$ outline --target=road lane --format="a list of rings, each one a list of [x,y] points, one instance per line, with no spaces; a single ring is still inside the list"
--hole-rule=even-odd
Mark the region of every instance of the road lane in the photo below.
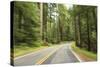
[[[40,61],[42,58],[46,56],[53,51],[57,49],[57,47],[60,47],[60,45],[57,46],[49,47],[42,50],[38,52],[31,54],[28,55],[14,60],[14,66],[22,66],[33,65]]]
[[[74,62],[79,62],[79,61],[74,55],[71,51],[70,48],[69,48],[72,43],[66,43],[68,44],[63,44],[63,48],[62,46],[59,50],[57,50],[55,54],[48,58],[43,64],[53,64],[66,63],[74,63],[72,62],[76,63]]]
[[[74,55],[69,48],[72,43],[70,42],[71,43],[59,44],[61,45],[51,47],[45,48],[42,50],[38,52],[28,55],[24,57],[19,58],[14,60],[14,66],[25,66],[29,65],[42,64],[51,64],[66,63],[79,62],[78,60]]]

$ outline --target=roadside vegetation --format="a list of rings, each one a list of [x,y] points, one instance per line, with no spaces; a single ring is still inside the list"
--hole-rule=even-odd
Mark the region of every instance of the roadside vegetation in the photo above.
[[[73,44],[71,46],[72,48],[79,57],[84,61],[96,61],[97,59],[97,54],[86,50],[87,49],[77,47],[75,44],[75,42],[73,42]]]
[[[19,56],[20,56],[33,52],[43,49],[49,47],[47,46],[41,46],[37,47],[31,46],[33,47],[29,47],[26,45],[21,46],[23,45],[19,46],[16,46],[14,49],[14,58],[18,57]]]

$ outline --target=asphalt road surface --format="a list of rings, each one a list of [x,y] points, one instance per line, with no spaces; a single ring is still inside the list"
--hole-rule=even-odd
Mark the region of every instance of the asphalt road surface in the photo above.
[[[69,48],[72,43],[70,42],[68,43],[60,44],[57,46],[56,46],[45,48],[36,52],[31,53],[20,57],[14,59],[14,66],[22,66],[33,65],[48,64],[52,64],[67,63],[71,63],[80,62],[78,60],[74,55]]]

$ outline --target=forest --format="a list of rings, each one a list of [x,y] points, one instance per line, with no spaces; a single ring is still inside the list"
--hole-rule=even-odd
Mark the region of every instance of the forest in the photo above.
[[[67,5],[66,4],[48,3],[44,3],[34,2],[36,3],[30,2],[18,2],[16,1],[12,3],[13,7],[12,6],[13,20],[12,22],[13,26],[13,46],[10,48],[15,49],[16,49],[16,47],[22,46],[35,47],[46,46],[50,46],[61,43],[61,42],[65,42],[74,41],[76,46],[80,48],[82,48],[88,51],[95,53],[97,53],[97,8],[96,6],[82,5],[71,5],[67,7]]]

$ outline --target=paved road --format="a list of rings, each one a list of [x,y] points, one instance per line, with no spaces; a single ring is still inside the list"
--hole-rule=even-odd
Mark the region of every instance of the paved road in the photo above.
[[[71,44],[72,43],[67,43],[65,44],[61,44],[57,46],[51,47],[50,47],[43,49],[40,51],[35,52],[22,57],[16,58],[14,61],[14,65],[16,66],[20,66],[27,65],[25,66],[29,65],[33,65],[38,64],[36,65],[41,64],[52,64],[63,63],[67,63],[78,62],[78,60],[74,55],[69,48],[69,47]]]

